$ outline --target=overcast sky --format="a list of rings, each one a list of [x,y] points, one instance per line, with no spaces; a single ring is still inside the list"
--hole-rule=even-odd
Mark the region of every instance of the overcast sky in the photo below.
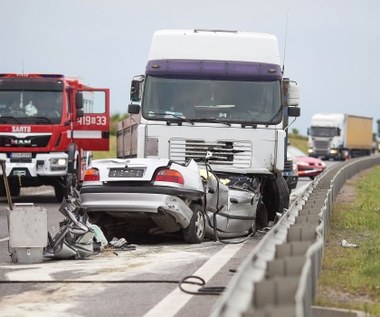
[[[380,119],[380,0],[232,0],[193,0],[189,1],[171,0],[26,0],[0,0],[0,37],[1,41],[0,58],[0,73],[57,73],[80,76],[89,84],[95,87],[111,89],[111,113],[125,113],[129,102],[130,82],[133,76],[144,72],[152,35],[158,29],[192,29],[197,28],[224,29],[273,33],[278,37],[281,59],[285,64],[285,76],[297,81],[301,89],[301,115],[289,130],[296,128],[304,135],[312,115],[317,112],[340,112],[373,117],[375,121]]]

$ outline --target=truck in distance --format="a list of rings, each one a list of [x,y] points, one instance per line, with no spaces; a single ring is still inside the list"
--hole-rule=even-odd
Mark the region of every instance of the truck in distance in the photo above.
[[[372,153],[373,134],[372,129],[372,118],[341,113],[317,113],[312,116],[310,127],[308,129],[308,144],[309,148],[308,152],[309,156],[316,157],[320,157],[325,159],[344,160],[350,158],[368,155]]]
[[[19,196],[21,187],[48,185],[54,186],[56,200],[61,201],[71,187],[78,187],[83,179],[84,172],[91,157],[91,151],[109,150],[109,89],[99,88],[93,88],[85,84],[78,77],[68,77],[58,74],[0,74],[0,159],[5,162],[11,195]],[[0,181],[0,195],[5,195],[5,188]]]

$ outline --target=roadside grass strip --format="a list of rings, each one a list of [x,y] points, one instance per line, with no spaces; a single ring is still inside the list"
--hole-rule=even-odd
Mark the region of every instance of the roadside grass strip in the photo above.
[[[340,193],[334,206],[328,230],[328,237],[325,246],[316,304],[322,306],[335,307],[362,311],[367,313],[371,316],[380,316],[380,167],[378,166],[362,173],[360,177],[355,177],[347,181],[345,186],[351,187],[351,193],[344,192]]]

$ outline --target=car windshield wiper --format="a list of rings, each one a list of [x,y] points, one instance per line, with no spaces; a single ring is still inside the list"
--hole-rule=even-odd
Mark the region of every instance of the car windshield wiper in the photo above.
[[[165,112],[159,113],[161,112],[155,112],[149,111],[148,114],[148,116],[170,116],[176,119],[179,119],[182,123],[182,121],[187,122],[193,125],[194,125],[194,122],[191,120],[186,118],[182,115],[177,114],[172,112]],[[169,120],[166,121],[170,121],[171,120],[168,118],[162,118],[165,119],[169,119]]]
[[[2,123],[6,123],[10,122],[7,120],[11,119],[9,120],[14,121],[17,123],[21,123],[20,120],[19,121],[16,117],[12,116],[0,116],[0,122]]]

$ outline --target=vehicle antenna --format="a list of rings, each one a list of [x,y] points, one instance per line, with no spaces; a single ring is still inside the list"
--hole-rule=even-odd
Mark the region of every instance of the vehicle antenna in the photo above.
[[[284,51],[283,56],[283,62],[282,73],[284,76],[285,64],[286,47],[287,41],[287,35],[288,25],[289,11],[289,7],[287,10],[286,22],[285,35]]]

